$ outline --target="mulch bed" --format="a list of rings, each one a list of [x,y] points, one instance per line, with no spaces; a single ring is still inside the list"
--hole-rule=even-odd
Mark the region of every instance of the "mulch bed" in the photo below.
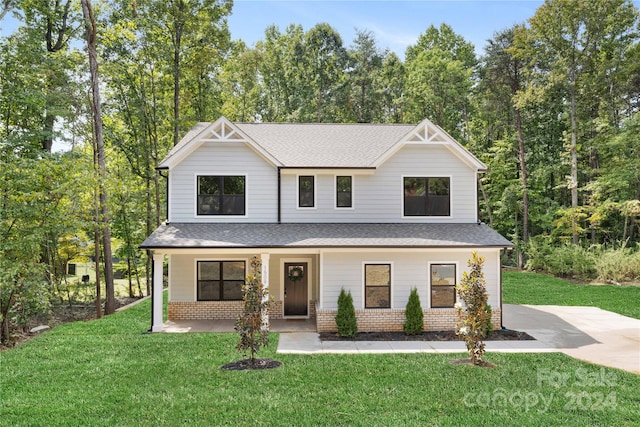
[[[254,370],[271,369],[281,367],[282,363],[278,361],[267,358],[263,358],[259,359],[255,359],[253,364],[250,359],[245,359],[225,364],[226,365],[221,366],[220,370]]]
[[[322,341],[463,341],[456,335],[455,331],[428,331],[418,335],[407,335],[403,332],[360,332],[353,338],[340,337],[336,332],[323,332],[319,334]],[[484,340],[487,341],[527,340],[536,340],[526,333],[507,329],[502,329],[491,332],[493,333]]]

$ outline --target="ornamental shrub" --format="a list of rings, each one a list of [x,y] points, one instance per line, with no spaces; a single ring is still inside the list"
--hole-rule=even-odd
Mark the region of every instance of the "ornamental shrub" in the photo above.
[[[487,305],[488,295],[486,291],[486,283],[482,269],[484,262],[484,257],[481,257],[474,251],[471,259],[467,262],[471,272],[464,272],[461,282],[456,287],[456,291],[463,304],[457,302],[455,306],[457,309],[458,320],[457,325],[457,333],[465,342],[471,361],[475,365],[481,365],[485,347],[484,339],[488,334],[488,326],[490,323],[490,310],[487,310]]]
[[[417,290],[418,289],[414,287],[411,292],[410,296],[405,309],[405,316],[406,320],[403,326],[404,333],[408,335],[416,335],[423,332],[423,326],[424,316]]]
[[[269,343],[268,337],[269,331],[268,313],[271,303],[268,292],[261,279],[261,261],[255,256],[251,262],[251,267],[252,271],[247,277],[245,283],[242,287],[243,295],[243,309],[241,314],[235,324],[235,330],[240,334],[240,340],[236,347],[238,351],[242,352],[245,356],[249,352],[251,365],[255,365],[255,357],[261,347],[266,347]]]
[[[345,292],[344,288],[342,288],[338,299],[338,310],[335,319],[338,334],[343,337],[354,337],[357,333],[357,321],[352,296],[350,292]]]

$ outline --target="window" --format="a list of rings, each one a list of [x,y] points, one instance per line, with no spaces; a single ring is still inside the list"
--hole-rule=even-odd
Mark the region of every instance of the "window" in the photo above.
[[[446,177],[405,177],[403,181],[404,189],[404,216],[450,216],[450,178]]]
[[[352,176],[336,176],[336,207],[341,208],[352,208]]]
[[[365,308],[390,308],[391,306],[390,302],[391,274],[391,264],[365,264]]]
[[[315,198],[314,195],[314,176],[298,176],[298,189],[299,193],[298,204],[299,207],[314,207]]]
[[[245,261],[197,261],[197,299],[200,301],[219,301],[242,300],[242,286],[245,281]]]
[[[447,308],[454,307],[456,299],[456,293],[455,289],[456,281],[456,264],[431,264],[430,268],[431,280],[431,308]]]
[[[198,176],[197,215],[245,215],[245,176]]]

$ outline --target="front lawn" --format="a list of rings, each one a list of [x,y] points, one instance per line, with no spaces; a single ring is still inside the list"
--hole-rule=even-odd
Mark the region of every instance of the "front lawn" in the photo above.
[[[640,417],[640,376],[581,362],[561,354],[487,354],[486,359],[498,365],[495,369],[450,364],[449,360],[466,356],[462,354],[326,355],[276,355],[277,334],[272,334],[272,346],[260,355],[283,361],[284,367],[265,371],[220,371],[219,366],[241,358],[234,348],[237,341],[236,334],[142,334],[149,326],[149,300],[101,320],[62,325],[15,348],[0,353],[0,425],[12,426],[69,425],[105,426],[252,425],[336,426],[341,425],[576,425],[634,425]]]
[[[554,305],[579,306],[592,306],[638,319],[640,319],[640,287],[632,286],[598,285],[578,284],[542,274],[512,271],[503,271],[503,302],[509,304]]]

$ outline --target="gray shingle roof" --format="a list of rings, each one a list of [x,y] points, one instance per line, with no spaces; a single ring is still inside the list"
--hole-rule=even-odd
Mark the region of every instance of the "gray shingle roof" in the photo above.
[[[287,167],[369,167],[384,153],[416,127],[414,125],[350,124],[302,124],[280,123],[234,123],[237,127]]]
[[[266,223],[249,224],[209,223],[171,223],[162,225],[142,243],[141,248],[146,249],[179,248],[285,248],[308,247],[319,248],[342,247],[388,247],[392,248],[407,247],[513,247],[512,243],[485,224],[401,224],[397,223],[371,224],[352,224],[320,223],[310,224],[290,223],[286,224]]]
[[[369,167],[388,150],[415,128],[415,125],[389,124],[327,124],[293,123],[232,123],[240,130],[285,167]],[[198,122],[167,155],[161,165],[186,147],[202,132],[213,123]]]

